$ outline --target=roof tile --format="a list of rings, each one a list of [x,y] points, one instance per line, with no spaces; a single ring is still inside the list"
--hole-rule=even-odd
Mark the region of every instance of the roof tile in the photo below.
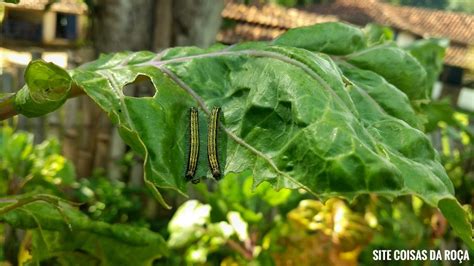
[[[75,14],[83,14],[87,12],[87,5],[80,1],[76,0],[60,0],[55,2],[50,6],[50,10],[54,11]],[[4,5],[10,8],[17,9],[22,9],[37,10],[41,11],[45,10],[47,5],[49,4],[50,0],[21,0],[19,4],[14,4],[4,3]]]
[[[399,29],[408,31],[423,37],[440,37],[452,39],[451,46],[447,49],[445,61],[447,64],[473,70],[474,54],[467,48],[474,44],[474,16],[466,14],[432,10],[420,8],[391,5],[374,0],[336,0],[333,4],[317,5],[310,8],[313,13],[296,9],[288,9],[272,5],[266,5],[261,7],[249,6],[228,2],[222,13],[222,17],[238,22],[235,27],[224,29],[217,35],[217,40],[228,44],[242,41],[261,40],[271,40],[284,33],[287,29],[324,22],[342,20],[361,25],[371,22],[388,25]]]

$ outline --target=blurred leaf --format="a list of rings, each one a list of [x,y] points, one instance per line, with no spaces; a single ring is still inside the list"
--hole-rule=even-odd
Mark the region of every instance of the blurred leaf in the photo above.
[[[279,191],[275,191],[269,183],[266,182],[259,185],[252,194],[261,197],[262,200],[266,202],[270,205],[272,206],[276,206],[281,204],[286,203],[291,193],[291,190],[287,189],[280,189]],[[251,178],[247,178],[249,179],[246,179],[244,184],[244,188],[246,187],[251,188],[253,182]],[[252,195],[248,195],[246,196],[250,196]]]
[[[367,46],[371,46],[394,40],[394,33],[391,28],[376,24],[370,23],[368,24],[367,24],[363,30],[366,36],[367,40]]]
[[[0,167],[1,171],[8,173],[4,179],[16,178],[15,182],[22,183],[17,189],[16,193],[28,191],[41,188],[46,188],[58,192],[58,185],[71,185],[75,180],[75,170],[73,164],[68,160],[60,155],[61,150],[59,144],[56,140],[46,140],[39,144],[34,146],[33,138],[33,134],[19,131],[14,133],[10,127],[3,127],[0,132]],[[2,194],[6,194],[5,190]]]
[[[301,201],[297,208],[293,209],[287,214],[288,218],[288,224],[281,225],[272,232],[273,236],[267,236],[278,238],[270,243],[274,246],[266,248],[271,251],[277,265],[283,265],[289,261],[297,265],[357,265],[357,261],[358,255],[362,249],[371,239],[373,231],[365,220],[361,214],[353,212],[342,200],[334,198],[323,203],[319,201],[311,200],[305,200]],[[278,249],[279,245],[283,250]]]
[[[411,55],[413,55],[424,68],[427,74],[426,81],[429,88],[429,95],[431,95],[431,89],[437,80],[443,66],[445,51],[448,47],[450,41],[446,39],[427,39],[423,40],[419,40],[414,42],[404,49],[409,51]]]
[[[120,261],[128,261],[127,265],[150,265],[153,259],[168,254],[168,249],[166,243],[160,235],[144,228],[118,224],[113,225],[102,222],[91,221],[88,217],[70,206],[59,201],[55,207],[48,199],[48,202],[37,201],[13,209],[0,216],[0,220],[7,223],[16,228],[29,229],[38,228],[37,243],[45,242],[46,246],[36,246],[38,254],[35,254],[35,258],[40,260],[57,256],[58,252],[71,252],[79,249],[100,260],[103,265],[116,265]],[[0,204],[4,208],[14,205],[4,202]],[[19,200],[28,200],[29,196],[22,196]]]
[[[162,257],[164,253],[166,243],[159,241],[155,243],[150,243],[146,245],[132,245],[118,240],[112,237],[105,236],[85,231],[60,232],[47,230],[41,230],[35,229],[33,237],[33,246],[32,255],[35,260],[42,261],[55,259],[63,265],[100,265],[153,265],[154,260]],[[71,260],[71,255],[74,255],[75,260]]]

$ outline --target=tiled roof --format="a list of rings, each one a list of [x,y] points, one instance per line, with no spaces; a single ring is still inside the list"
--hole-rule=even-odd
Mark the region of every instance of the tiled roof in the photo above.
[[[48,10],[59,12],[74,14],[85,14],[87,11],[87,6],[82,1],[74,0],[60,0],[55,2],[50,6]],[[15,9],[19,9],[38,10],[40,11],[45,10],[50,1],[51,0],[20,0],[20,4],[11,4],[5,3],[4,5],[10,8]]]
[[[237,22],[235,26],[223,29],[217,36],[218,41],[229,44],[242,41],[263,40],[271,40],[283,33],[288,29],[296,27],[310,25],[323,22],[341,20],[350,22],[355,24],[364,25],[370,22],[389,25],[395,28],[408,31],[423,37],[440,37],[452,39],[451,45],[447,50],[445,60],[446,64],[469,69],[473,69],[473,52],[469,52],[469,46],[474,46],[474,16],[465,14],[402,6],[396,6],[382,3],[377,0],[337,0],[331,4],[315,5],[306,11],[295,9],[288,9],[272,5],[265,5],[261,7],[249,6],[228,2],[222,13],[222,17]]]
[[[307,10],[320,14],[331,15],[337,15],[340,19],[364,26],[367,22],[375,22],[411,32],[417,35],[425,37],[439,37],[448,38],[453,41],[466,44],[474,44],[474,15],[456,12],[442,11],[430,9],[405,6],[397,6],[382,2],[378,0],[337,0],[332,3],[324,5],[314,5]]]
[[[304,26],[318,23],[339,20],[334,16],[318,15],[313,13],[291,8],[289,9],[270,4],[261,7],[251,6],[247,6],[247,5],[228,2],[222,12],[222,17],[227,19],[265,26],[270,26],[270,27],[287,29],[291,28]]]
[[[218,33],[217,37],[217,41],[224,43],[230,44],[244,41],[259,40],[271,40],[277,37],[286,31],[286,29],[275,28],[266,26],[261,26],[253,24],[247,23],[239,23],[234,27],[222,30]]]
[[[445,59],[445,63],[449,65],[461,67],[461,68],[474,70],[474,47],[470,48],[457,45],[450,45],[450,46],[446,51]]]

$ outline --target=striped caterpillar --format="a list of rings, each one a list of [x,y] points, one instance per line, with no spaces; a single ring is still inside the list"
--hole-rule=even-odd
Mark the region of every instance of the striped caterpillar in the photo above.
[[[220,179],[221,174],[217,149],[218,128],[219,124],[220,107],[214,107],[211,112],[209,120],[208,129],[208,147],[207,145],[208,153],[208,159],[209,165],[212,175],[216,179]]]
[[[185,176],[187,180],[191,180],[195,184],[200,182],[199,178],[195,178],[197,168],[198,164],[199,152],[199,121],[198,110],[192,106],[190,109],[189,123],[190,121],[189,128],[189,146],[187,168]]]

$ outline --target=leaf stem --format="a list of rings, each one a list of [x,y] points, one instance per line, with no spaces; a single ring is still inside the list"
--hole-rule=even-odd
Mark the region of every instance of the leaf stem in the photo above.
[[[228,240],[227,241],[227,245],[233,250],[237,252],[243,256],[246,260],[252,260],[253,256],[251,251],[247,250],[240,245],[240,244],[235,241],[231,239],[230,239]]]
[[[38,201],[43,201],[48,203],[52,203],[55,199],[48,197],[44,195],[37,195],[30,197],[16,200],[16,202],[10,205],[0,208],[0,217],[8,212],[21,207],[30,203]],[[2,199],[0,202],[5,202],[11,199]]]

